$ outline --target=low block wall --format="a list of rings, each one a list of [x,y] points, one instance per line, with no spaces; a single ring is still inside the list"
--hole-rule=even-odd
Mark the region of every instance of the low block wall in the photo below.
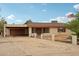
[[[68,40],[69,36],[70,38],[70,33],[69,35],[64,33],[59,33],[61,34],[56,34],[55,36],[55,40],[61,41],[65,41]]]
[[[36,38],[37,34],[36,36],[36,33],[32,33],[31,36],[31,37]]]
[[[44,33],[45,34],[41,34],[41,39],[52,40],[54,40],[54,34]]]

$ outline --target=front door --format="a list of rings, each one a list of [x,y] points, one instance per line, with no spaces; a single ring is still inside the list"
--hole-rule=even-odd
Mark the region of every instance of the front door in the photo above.
[[[41,38],[42,29],[41,28],[37,28],[36,31],[38,39],[39,38]]]

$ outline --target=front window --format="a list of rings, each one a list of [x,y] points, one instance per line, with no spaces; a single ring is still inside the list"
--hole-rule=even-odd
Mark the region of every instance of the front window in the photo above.
[[[43,33],[49,33],[49,28],[43,28]]]
[[[64,28],[58,28],[58,32],[66,32],[66,29]]]
[[[35,28],[32,28],[32,33],[35,33]]]

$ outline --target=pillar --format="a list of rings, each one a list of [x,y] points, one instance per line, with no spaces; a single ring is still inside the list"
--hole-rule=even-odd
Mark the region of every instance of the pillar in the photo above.
[[[52,41],[55,41],[55,34],[52,34]]]
[[[3,34],[4,38],[6,33],[5,32],[6,28],[5,30],[5,24],[4,26],[4,32]]]
[[[26,37],[28,34],[28,29],[26,27],[25,32]]]
[[[43,39],[43,34],[41,34],[41,39]]]
[[[73,45],[77,45],[77,36],[76,35],[72,35],[72,43]]]
[[[43,39],[43,27],[41,30],[41,39]]]
[[[32,28],[30,26],[29,28],[29,37],[31,37],[32,32]]]
[[[36,33],[33,33],[34,38],[36,38]]]

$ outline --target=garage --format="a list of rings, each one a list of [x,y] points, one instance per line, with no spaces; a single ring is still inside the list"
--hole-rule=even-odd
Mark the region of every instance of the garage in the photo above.
[[[9,28],[10,32],[10,36],[28,36],[29,35],[28,32],[28,28],[24,27],[11,27]]]

